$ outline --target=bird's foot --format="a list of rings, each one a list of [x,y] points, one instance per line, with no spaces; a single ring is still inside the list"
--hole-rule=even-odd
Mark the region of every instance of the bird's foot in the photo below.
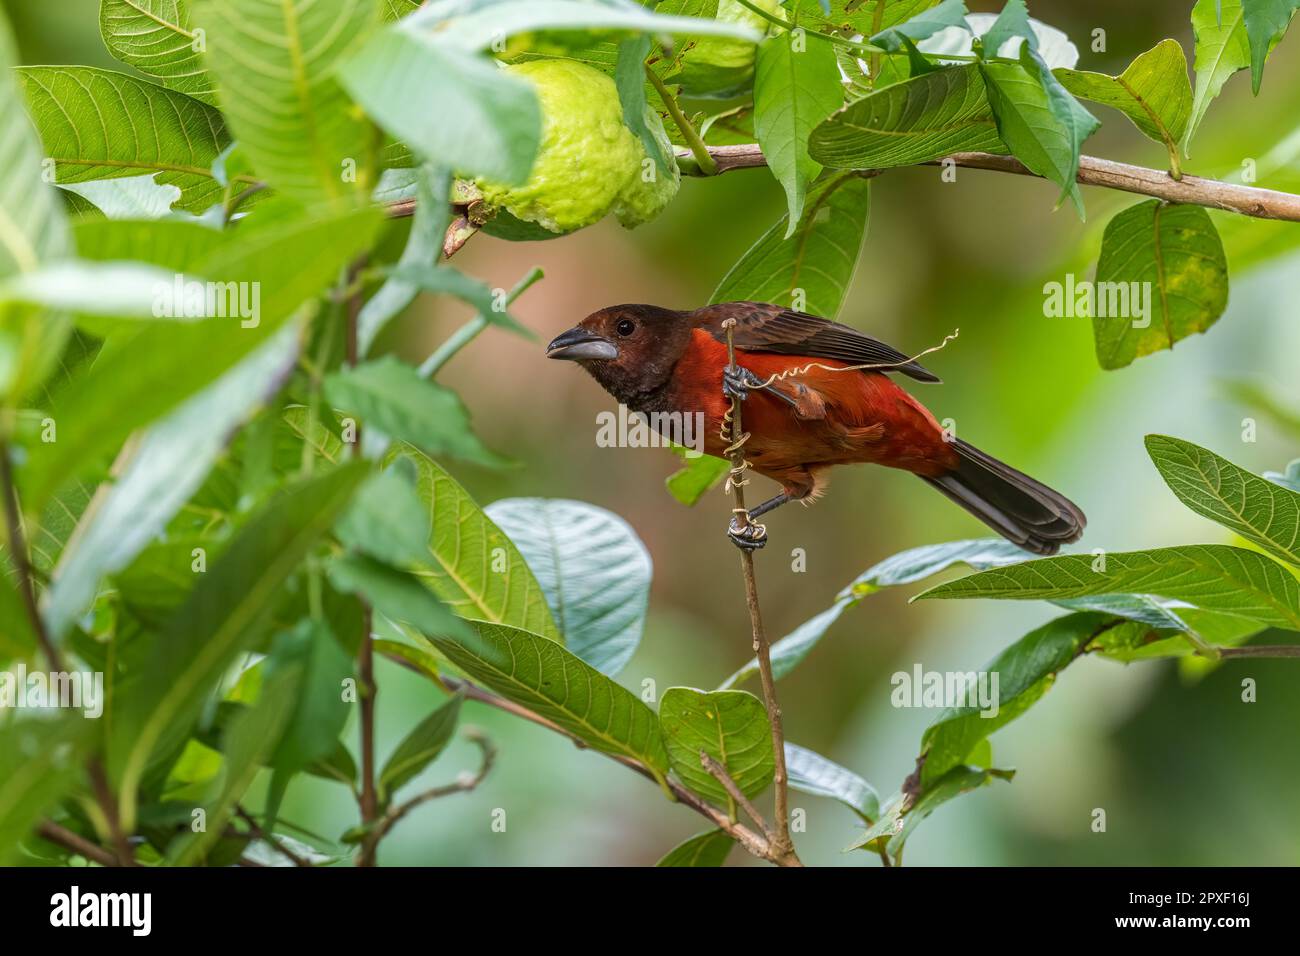
[[[724,368],[722,389],[724,396],[742,401],[746,400],[751,389],[761,385],[763,381],[748,369],[738,366],[728,366]]]
[[[767,532],[765,526],[751,520],[743,524],[737,515],[731,519],[727,531],[728,538],[740,549],[747,552],[751,552],[763,548],[767,542]]]

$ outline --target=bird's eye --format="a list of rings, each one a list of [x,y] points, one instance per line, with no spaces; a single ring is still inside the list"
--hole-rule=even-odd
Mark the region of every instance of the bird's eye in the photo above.
[[[627,318],[618,322],[616,329],[618,335],[625,337],[631,335],[635,329],[635,323]]]

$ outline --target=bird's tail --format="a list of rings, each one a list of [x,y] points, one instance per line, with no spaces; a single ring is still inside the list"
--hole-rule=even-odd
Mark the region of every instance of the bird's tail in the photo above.
[[[1044,555],[1056,554],[1062,544],[1075,541],[1081,536],[1086,525],[1086,517],[1076,505],[1059,493],[961,440],[957,440],[952,444],[960,459],[956,468],[939,477],[922,476],[925,480],[1003,536],[1025,550]]]

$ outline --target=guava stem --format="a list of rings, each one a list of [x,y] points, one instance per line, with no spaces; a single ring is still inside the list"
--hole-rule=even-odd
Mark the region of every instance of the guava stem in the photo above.
[[[645,65],[644,69],[648,78],[660,96],[681,133],[701,170],[707,175],[716,175],[719,170],[707,147],[693,125],[682,111],[675,97],[649,65]]]

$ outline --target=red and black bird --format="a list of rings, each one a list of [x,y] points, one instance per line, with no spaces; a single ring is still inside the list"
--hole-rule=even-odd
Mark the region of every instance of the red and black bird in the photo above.
[[[755,518],[787,502],[815,498],[824,491],[830,466],[870,462],[914,473],[1004,537],[1026,550],[1047,556],[1080,537],[1087,521],[1082,511],[1063,495],[945,432],[933,415],[886,374],[892,370],[922,382],[939,382],[938,377],[893,348],[850,327],[771,304],[732,301],[685,312],[649,305],[620,305],[597,311],[549,343],[547,357],[577,361],[619,402],[640,413],[704,413],[704,452],[725,458],[720,429],[732,395],[745,400],[743,424],[750,437],[743,450],[754,470],[781,483],[782,493],[748,510]],[[762,547],[762,534],[733,522],[729,534],[740,547]],[[732,320],[736,370],[729,369],[724,321]],[[858,365],[888,365],[888,369],[840,371]]]

